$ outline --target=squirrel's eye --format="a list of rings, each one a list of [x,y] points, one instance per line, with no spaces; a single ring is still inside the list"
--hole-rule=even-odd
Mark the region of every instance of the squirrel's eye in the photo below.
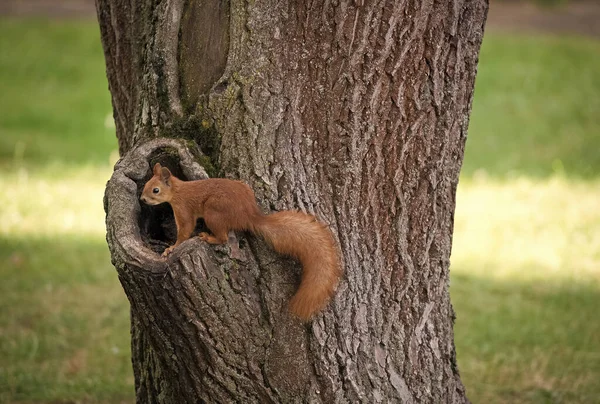
[[[154,188],[153,191],[154,194],[158,194],[160,190],[158,189],[160,188]]]

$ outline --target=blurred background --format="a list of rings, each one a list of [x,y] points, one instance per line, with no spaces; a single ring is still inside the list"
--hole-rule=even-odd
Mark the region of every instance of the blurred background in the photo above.
[[[459,187],[451,271],[451,296],[457,313],[456,340],[459,369],[473,403],[600,403],[600,99],[600,4],[590,1],[507,2],[492,0],[480,61],[464,165]],[[103,190],[117,156],[112,112],[93,0],[1,0],[0,5],[0,325],[0,402],[47,403],[108,403],[133,402],[133,377],[130,364],[128,304],[110,261],[104,237]]]

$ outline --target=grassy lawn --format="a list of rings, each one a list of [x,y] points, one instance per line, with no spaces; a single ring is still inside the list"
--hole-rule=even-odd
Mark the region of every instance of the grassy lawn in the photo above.
[[[474,403],[594,403],[600,395],[600,320],[597,313],[600,291],[600,43],[572,38],[563,39],[487,34],[483,47],[463,174],[459,188],[452,262],[451,294],[457,314],[456,335],[459,368],[469,396]],[[11,191],[0,195],[0,402],[92,402],[115,403],[133,401],[133,375],[130,367],[128,305],[110,261],[104,238],[103,189],[111,171],[109,162],[116,145],[98,30],[94,22],[49,23],[38,21],[0,21],[0,171],[0,188]]]
[[[579,181],[553,177],[546,180],[519,179],[499,183],[488,179],[463,181],[459,189],[451,272],[451,296],[458,317],[455,325],[458,365],[472,402],[515,403],[596,403],[600,393],[600,319],[598,312],[600,293],[600,181]]]
[[[33,21],[0,20],[0,111],[0,186],[7,191],[0,195],[0,369],[0,402],[133,402],[133,377],[130,363],[128,303],[110,261],[104,235],[103,190],[111,172],[109,161],[117,146],[111,122],[112,111],[97,27],[92,21],[62,24]]]
[[[463,176],[468,178],[480,172],[493,176],[510,179],[521,175],[536,178],[544,178],[555,174],[590,179],[597,177],[600,172],[600,154],[598,150],[600,143],[600,97],[598,93],[600,86],[600,45],[598,41],[575,38],[538,37],[499,35],[492,34],[485,37],[480,55],[480,60],[463,172]]]

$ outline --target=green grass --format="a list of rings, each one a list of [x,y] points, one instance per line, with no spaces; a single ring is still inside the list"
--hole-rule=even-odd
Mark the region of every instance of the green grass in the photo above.
[[[57,22],[0,20],[0,111],[0,186],[7,191],[0,195],[0,349],[0,402],[96,402],[113,403],[133,401],[133,377],[130,362],[129,333],[129,306],[110,261],[104,236],[102,197],[104,185],[111,173],[109,161],[114,158],[117,146],[111,119],[112,111],[98,29],[94,22]]]
[[[600,156],[598,152],[600,131],[600,73],[600,42],[578,38],[537,37],[498,35],[489,34],[485,37],[480,56],[480,61],[463,171],[464,177],[470,177],[480,171],[497,178],[513,178],[521,175],[542,178],[557,174],[571,177],[592,178],[600,174]]]
[[[451,292],[457,315],[455,331],[459,369],[473,403],[595,403],[600,393],[600,319],[596,312],[600,296],[600,128],[600,43],[587,40],[487,34],[483,47],[463,174],[459,188],[452,261]],[[111,109],[97,27],[94,22],[0,21],[0,111],[0,188],[7,190],[0,197],[0,402],[108,402],[133,402],[133,378],[130,366],[128,304],[110,261],[104,238],[103,190],[117,146],[110,120]]]
[[[19,20],[0,19],[0,80],[2,87],[0,98],[0,158],[7,162],[14,158],[27,160],[29,164],[45,164],[52,161],[75,163],[108,163],[108,155],[115,147],[114,130],[112,126],[112,112],[103,56],[99,42],[99,28],[93,22],[23,22]]]
[[[2,271],[0,331],[0,401],[52,402],[70,400],[117,402],[131,399],[133,382],[130,365],[130,353],[128,337],[129,321],[127,301],[119,287],[117,276],[108,259],[106,246],[99,237],[91,239],[69,236],[64,236],[57,239],[45,237],[0,239],[0,261],[10,263]]]
[[[548,402],[593,403],[600,395],[600,319],[597,313],[600,294],[600,180],[582,182],[555,177],[544,181],[526,179],[498,182],[487,179],[465,180],[458,189],[451,276],[451,296],[458,317],[455,326],[458,365],[469,396],[473,402],[514,403],[544,403]]]
[[[600,295],[600,83],[600,42],[578,38],[496,35],[487,33],[482,49],[464,164],[458,193],[451,270],[451,296],[457,315],[455,334],[459,369],[472,403],[596,403],[600,394],[600,319],[597,312]]]
[[[598,398],[598,376],[600,372],[600,354],[598,350],[600,325],[597,319],[597,306],[600,296],[597,285],[549,282],[534,282],[494,281],[462,273],[452,275],[452,294],[458,317],[456,331],[459,368],[471,402],[514,403],[595,403]]]

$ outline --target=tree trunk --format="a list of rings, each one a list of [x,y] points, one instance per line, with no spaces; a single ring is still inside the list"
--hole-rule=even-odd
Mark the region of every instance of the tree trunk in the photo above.
[[[467,403],[457,368],[453,338],[453,313],[448,290],[455,193],[462,161],[479,52],[488,5],[487,0],[421,1],[352,1],[96,0],[121,156],[106,190],[107,238],[113,261],[131,305],[132,358],[138,403],[228,402],[344,402]],[[193,179],[217,176],[242,179],[254,189],[263,212],[298,209],[311,213],[330,226],[338,244],[345,274],[331,303],[311,322],[305,325],[290,316],[285,306],[299,284],[300,264],[274,253],[263,241],[249,234],[230,235],[229,245],[214,247],[194,238],[182,244],[166,261],[158,254],[175,239],[175,227],[169,207],[140,207],[138,197],[155,161],[167,166],[179,177]]]

